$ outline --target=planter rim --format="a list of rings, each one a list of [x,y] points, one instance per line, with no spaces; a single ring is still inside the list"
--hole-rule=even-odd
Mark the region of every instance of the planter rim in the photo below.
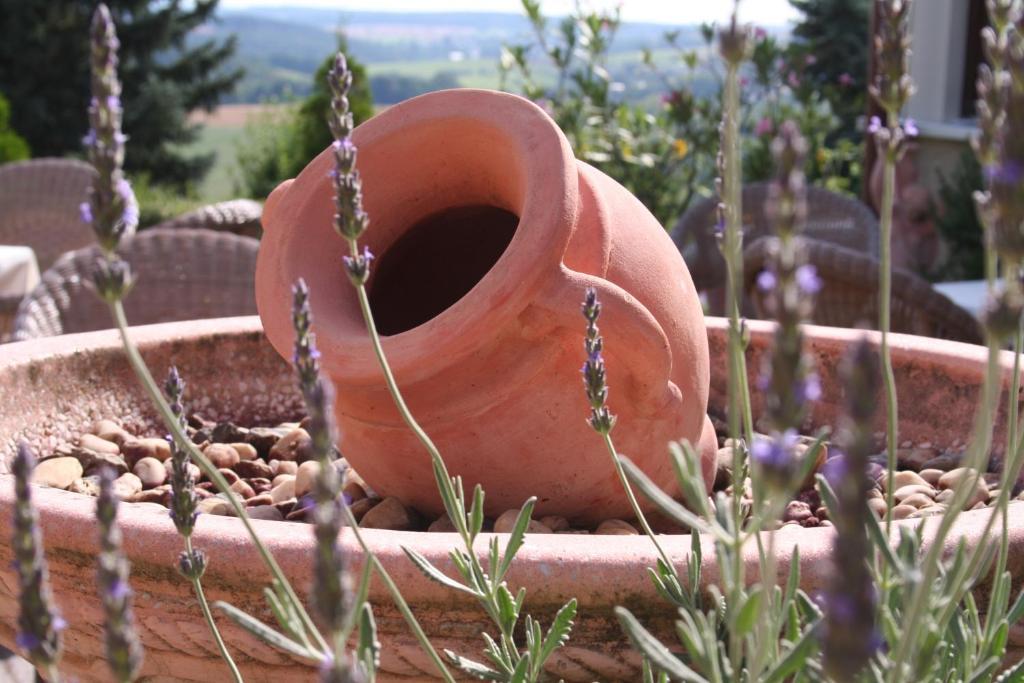
[[[613,606],[633,597],[654,595],[648,578],[637,566],[652,566],[656,558],[650,543],[643,535],[600,540],[593,535],[531,535],[517,559],[510,580],[530,586],[532,600],[556,600],[572,594],[588,604]],[[461,543],[455,533],[405,532],[363,529],[365,539],[387,568],[405,581],[415,583],[419,595],[432,602],[451,603],[451,592],[418,574],[406,557],[403,546],[417,551],[439,566],[450,569],[449,550]],[[32,487],[48,545],[89,553],[93,546],[95,498],[60,490]],[[203,514],[197,523],[195,546],[218,550],[211,572],[219,575],[218,566],[232,566],[232,581],[266,578],[256,552],[237,519]],[[124,504],[123,513],[130,521],[131,533],[125,533],[125,548],[129,557],[164,560],[172,567],[181,543],[164,507],[154,504]],[[51,361],[81,353],[118,350],[121,342],[115,329],[8,344],[0,355],[0,373],[46,359]],[[250,335],[262,333],[258,316],[157,324],[130,329],[130,337],[142,347],[228,335]],[[981,346],[896,334],[890,336],[894,356],[928,357],[950,367],[960,364],[968,371],[984,366],[987,350]],[[314,539],[312,533],[296,533],[295,522],[252,521],[255,529],[286,570],[307,570]],[[834,530],[827,527],[805,528],[782,527],[777,536],[781,569],[786,569],[793,546],[828,548]],[[989,510],[962,512],[949,543],[962,536],[977,544]],[[818,342],[847,344],[865,333],[855,330],[807,326],[807,337]],[[1024,505],[1013,503],[1009,515],[1012,542],[1024,543]],[[682,560],[690,550],[690,535],[662,536],[668,553]],[[0,474],[0,514],[9,515],[13,499],[13,476]],[[758,336],[772,333],[772,323],[749,321],[751,333]],[[343,533],[343,545],[358,559],[362,554],[348,530]],[[708,331],[723,333],[728,324],[723,318],[707,318]],[[599,586],[581,580],[586,574],[601,569]],[[706,564],[714,552],[710,539],[703,539]],[[489,534],[481,534],[479,550],[485,552]],[[1012,353],[1002,356],[1004,367],[1012,367]],[[383,588],[376,584],[373,595],[384,598]],[[801,552],[802,565],[813,558],[810,553]],[[922,520],[928,530],[936,519]],[[896,525],[916,524],[920,520],[906,520]]]

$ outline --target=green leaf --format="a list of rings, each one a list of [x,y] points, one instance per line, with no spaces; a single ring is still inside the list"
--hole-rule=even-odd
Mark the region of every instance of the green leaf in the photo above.
[[[294,612],[288,610],[273,590],[269,587],[264,587],[264,595],[277,622],[281,629],[291,638],[298,641],[303,640],[303,629]]]
[[[519,513],[508,541],[500,565],[499,570],[494,580],[497,582],[501,582],[510,567],[515,555],[521,547],[524,541],[524,536],[532,517],[532,513],[536,502],[536,497],[530,497],[524,504]]]
[[[550,656],[569,639],[577,609],[577,602],[574,597],[559,610],[546,634],[538,656],[537,666],[538,672]]]
[[[736,615],[734,623],[734,629],[737,636],[740,637],[744,636],[752,630],[757,620],[763,595],[763,589],[759,586],[751,592]]]
[[[815,633],[818,624],[817,620],[806,628],[800,638],[785,655],[763,678],[763,683],[779,683],[803,668],[817,644]]]
[[[1015,625],[1024,615],[1024,591],[1023,589],[1006,615],[1006,619],[1011,626]]]
[[[1003,672],[995,679],[995,683],[1024,683],[1024,659],[1022,659],[1013,666]]]
[[[369,603],[364,603],[359,616],[358,637],[357,651],[359,658],[372,664],[372,670],[375,671],[379,666],[380,644],[377,638],[377,630],[372,608]]]
[[[495,592],[496,603],[498,608],[498,615],[501,621],[503,632],[510,632],[514,626],[518,618],[518,613],[513,596],[504,583],[501,583],[497,588]]]
[[[321,654],[310,650],[302,644],[298,643],[241,610],[228,603],[221,601],[214,601],[213,606],[222,611],[225,615],[239,626],[258,638],[270,645],[290,654],[318,662],[322,660]]]
[[[402,549],[417,568],[427,577],[445,586],[453,589],[473,596],[478,597],[477,592],[447,576],[434,566],[424,557],[416,551],[402,545]]]
[[[692,513],[670,497],[655,484],[635,465],[625,456],[619,455],[618,459],[622,466],[628,479],[650,500],[663,512],[678,523],[700,533],[714,534],[717,539],[727,543],[732,541],[718,526],[711,526],[704,520]]]
[[[531,658],[529,653],[525,653],[519,660],[509,679],[509,683],[526,683],[527,679],[531,670]]]
[[[480,532],[482,528],[484,520],[484,490],[478,483],[474,489],[473,499],[470,514],[470,537],[475,538]]]
[[[616,607],[614,610],[623,628],[637,649],[652,662],[655,666],[664,671],[670,676],[688,683],[708,683],[705,679],[687,666],[668,650],[663,644],[641,625],[629,611],[622,607]]]
[[[971,676],[967,679],[967,683],[980,683],[990,681],[993,673],[999,665],[1000,660],[995,657],[989,657],[982,662],[974,671]]]
[[[466,674],[485,681],[509,681],[507,676],[482,664],[466,658],[462,657],[450,650],[444,648],[443,653],[450,663]]]
[[[1002,658],[1008,641],[1009,630],[1009,626],[1004,619],[995,630],[993,634],[989,645],[987,654],[997,658]]]

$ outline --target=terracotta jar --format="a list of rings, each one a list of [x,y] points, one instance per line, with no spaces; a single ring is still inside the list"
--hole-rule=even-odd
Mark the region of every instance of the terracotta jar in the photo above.
[[[664,229],[639,201],[606,175],[575,159],[564,135],[539,107],[517,96],[490,91],[454,90],[424,95],[391,108],[359,127],[354,134],[370,227],[362,241],[378,256],[367,288],[384,349],[411,410],[442,451],[452,473],[462,476],[468,489],[482,483],[491,515],[520,505],[531,495],[538,496],[537,512],[588,521],[628,514],[629,508],[601,438],[587,426],[588,406],[580,377],[585,323],[579,309],[587,287],[596,287],[603,309],[599,324],[604,335],[615,443],[660,485],[671,489],[674,481],[666,446],[672,439],[703,443],[705,481],[711,478],[715,435],[705,415],[709,383],[707,336],[700,303],[685,264]],[[388,394],[353,290],[341,266],[346,243],[333,231],[332,156],[325,150],[298,177],[279,186],[267,200],[256,282],[258,308],[270,343],[286,358],[292,357],[291,286],[301,276],[308,284],[323,367],[335,384],[340,449],[373,488],[431,514],[442,513],[428,454],[404,425]]]

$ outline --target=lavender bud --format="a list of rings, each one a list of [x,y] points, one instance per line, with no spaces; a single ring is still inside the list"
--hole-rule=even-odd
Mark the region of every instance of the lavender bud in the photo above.
[[[375,257],[369,249],[364,245],[362,254],[358,254],[354,256],[343,256],[343,262],[347,273],[352,283],[357,287],[365,283],[369,276],[370,264]]]
[[[352,84],[352,74],[348,69],[344,55],[339,52],[327,78],[332,97],[328,122],[335,140],[332,146],[335,159],[335,171],[332,177],[334,183],[336,212],[334,218],[335,229],[349,241],[357,241],[367,228],[370,221],[362,208],[362,193],[360,176],[355,168],[357,149],[352,140],[353,120],[349,107],[348,94]],[[350,276],[357,285],[365,281],[365,274],[369,266],[369,258],[359,263],[360,256],[348,257],[352,262],[346,261]],[[362,273],[361,282],[356,282],[360,269]]]
[[[746,59],[750,41],[750,31],[748,26],[738,26],[737,17],[734,11],[728,26],[718,31],[719,42],[719,51],[722,57],[728,64],[736,66]]]
[[[188,538],[192,535],[198,514],[197,510],[198,502],[193,479],[189,472],[190,458],[187,451],[179,447],[174,438],[167,436],[171,452],[171,482],[170,515],[178,531],[183,537]],[[168,403],[177,419],[180,427],[184,430],[186,423],[182,401],[184,390],[184,383],[175,367],[171,365],[164,388]]]
[[[93,281],[97,294],[108,303],[112,303],[123,300],[133,285],[133,280],[130,267],[127,261],[115,256],[111,259],[98,259],[93,272]]]
[[[133,681],[142,665],[142,648],[135,631],[132,604],[132,593],[129,583],[129,566],[121,547],[121,535],[117,522],[118,500],[113,490],[114,475],[109,467],[100,470],[100,491],[97,501],[96,514],[100,530],[100,552],[98,558],[98,584],[105,615],[106,651],[108,664],[115,679],[120,683]]]
[[[877,0],[879,21],[876,35],[874,40],[877,69],[874,81],[869,88],[869,92],[886,111],[893,115],[901,110],[914,92],[914,88],[908,73],[908,64],[910,53],[910,41],[907,30],[910,0]]]
[[[840,370],[845,380],[847,402],[845,423],[837,441],[845,455],[830,460],[826,476],[835,491],[839,508],[832,513],[836,532],[832,551],[834,568],[824,599],[823,649],[825,669],[831,680],[854,681],[882,643],[876,627],[877,594],[869,567],[870,547],[866,529],[868,515],[873,514],[867,506],[867,493],[872,484],[868,476],[869,458],[872,448],[872,422],[880,381],[879,360],[865,338],[858,343]]]
[[[133,233],[137,227],[139,215],[136,199],[128,181],[123,177],[124,145],[126,138],[121,131],[123,111],[120,99],[121,87],[117,73],[119,43],[112,18],[106,5],[100,3],[93,15],[91,30],[91,84],[92,96],[89,107],[90,130],[83,140],[89,160],[98,173],[89,194],[88,210],[83,207],[81,211],[82,218],[91,224],[104,253],[113,253],[122,238]]]
[[[37,513],[32,503],[30,482],[35,459],[27,443],[21,442],[11,466],[15,479],[15,497],[12,548],[18,581],[20,607],[16,642],[20,650],[36,667],[45,672],[56,668],[61,656],[61,631],[67,626],[54,607],[48,580],[48,569],[43,551]]]
[[[205,572],[206,564],[206,555],[202,550],[194,549],[190,552],[184,551],[179,554],[178,565],[178,570],[182,576],[191,581],[196,581],[200,579]]]
[[[615,425],[615,417],[606,406],[608,391],[603,355],[603,342],[596,322],[600,314],[601,306],[594,288],[588,288],[581,309],[584,317],[588,322],[584,344],[586,359],[581,369],[585,390],[591,406],[591,415],[588,421],[592,428],[599,433],[608,434]]]
[[[321,683],[363,683],[368,680],[362,665],[347,653],[343,653],[341,657],[335,657],[331,656],[321,664],[319,679]]]
[[[750,449],[750,459],[763,481],[771,488],[781,491],[787,490],[792,484],[798,469],[798,463],[796,455],[796,448],[799,442],[797,431],[790,429],[783,432],[773,432],[770,436],[755,439]]]

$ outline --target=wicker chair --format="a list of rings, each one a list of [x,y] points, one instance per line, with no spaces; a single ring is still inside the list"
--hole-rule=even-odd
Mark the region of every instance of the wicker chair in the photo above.
[[[131,325],[183,320],[255,314],[254,277],[258,240],[227,233],[183,228],[147,230],[123,241],[120,253],[130,264],[137,281],[125,300],[126,315]],[[92,247],[68,253],[46,272],[33,292],[22,301],[15,319],[13,337],[16,341],[48,336],[111,328],[110,313],[92,290],[90,275],[99,256],[98,248]]]
[[[91,228],[80,219],[79,205],[85,200],[95,174],[91,165],[74,159],[42,158],[0,165],[0,244],[25,245],[34,249],[40,269],[44,270],[50,267],[62,253],[92,244],[95,240]]]
[[[158,224],[153,228],[197,228],[229,232],[258,239],[262,236],[261,218],[262,214],[262,206],[259,202],[248,199],[236,199],[204,206]]]
[[[879,253],[879,228],[876,218],[869,208],[858,200],[843,196],[822,188],[807,187],[807,219],[804,232],[807,236],[846,247],[874,256]],[[672,231],[673,240],[683,255],[698,290],[714,290],[722,287],[725,280],[725,264],[718,247],[715,232],[717,198],[707,198],[696,203],[686,211]],[[764,209],[770,183],[751,183],[743,187],[742,200],[744,209],[743,222],[744,236],[747,243],[771,233],[771,226]]]
[[[878,284],[880,265],[876,259],[864,253],[818,240],[805,238],[804,245],[807,262],[815,266],[823,284],[822,290],[817,295],[813,313],[813,323],[839,327],[853,327],[865,323],[874,327],[878,318],[879,293]],[[894,269],[892,274],[891,331],[979,344],[984,343],[979,323],[971,314],[934,289],[927,281],[908,271]],[[748,310],[756,317],[766,317],[764,295],[756,285],[757,278],[769,259],[772,239],[763,237],[750,244],[744,251],[745,290],[748,296]]]

